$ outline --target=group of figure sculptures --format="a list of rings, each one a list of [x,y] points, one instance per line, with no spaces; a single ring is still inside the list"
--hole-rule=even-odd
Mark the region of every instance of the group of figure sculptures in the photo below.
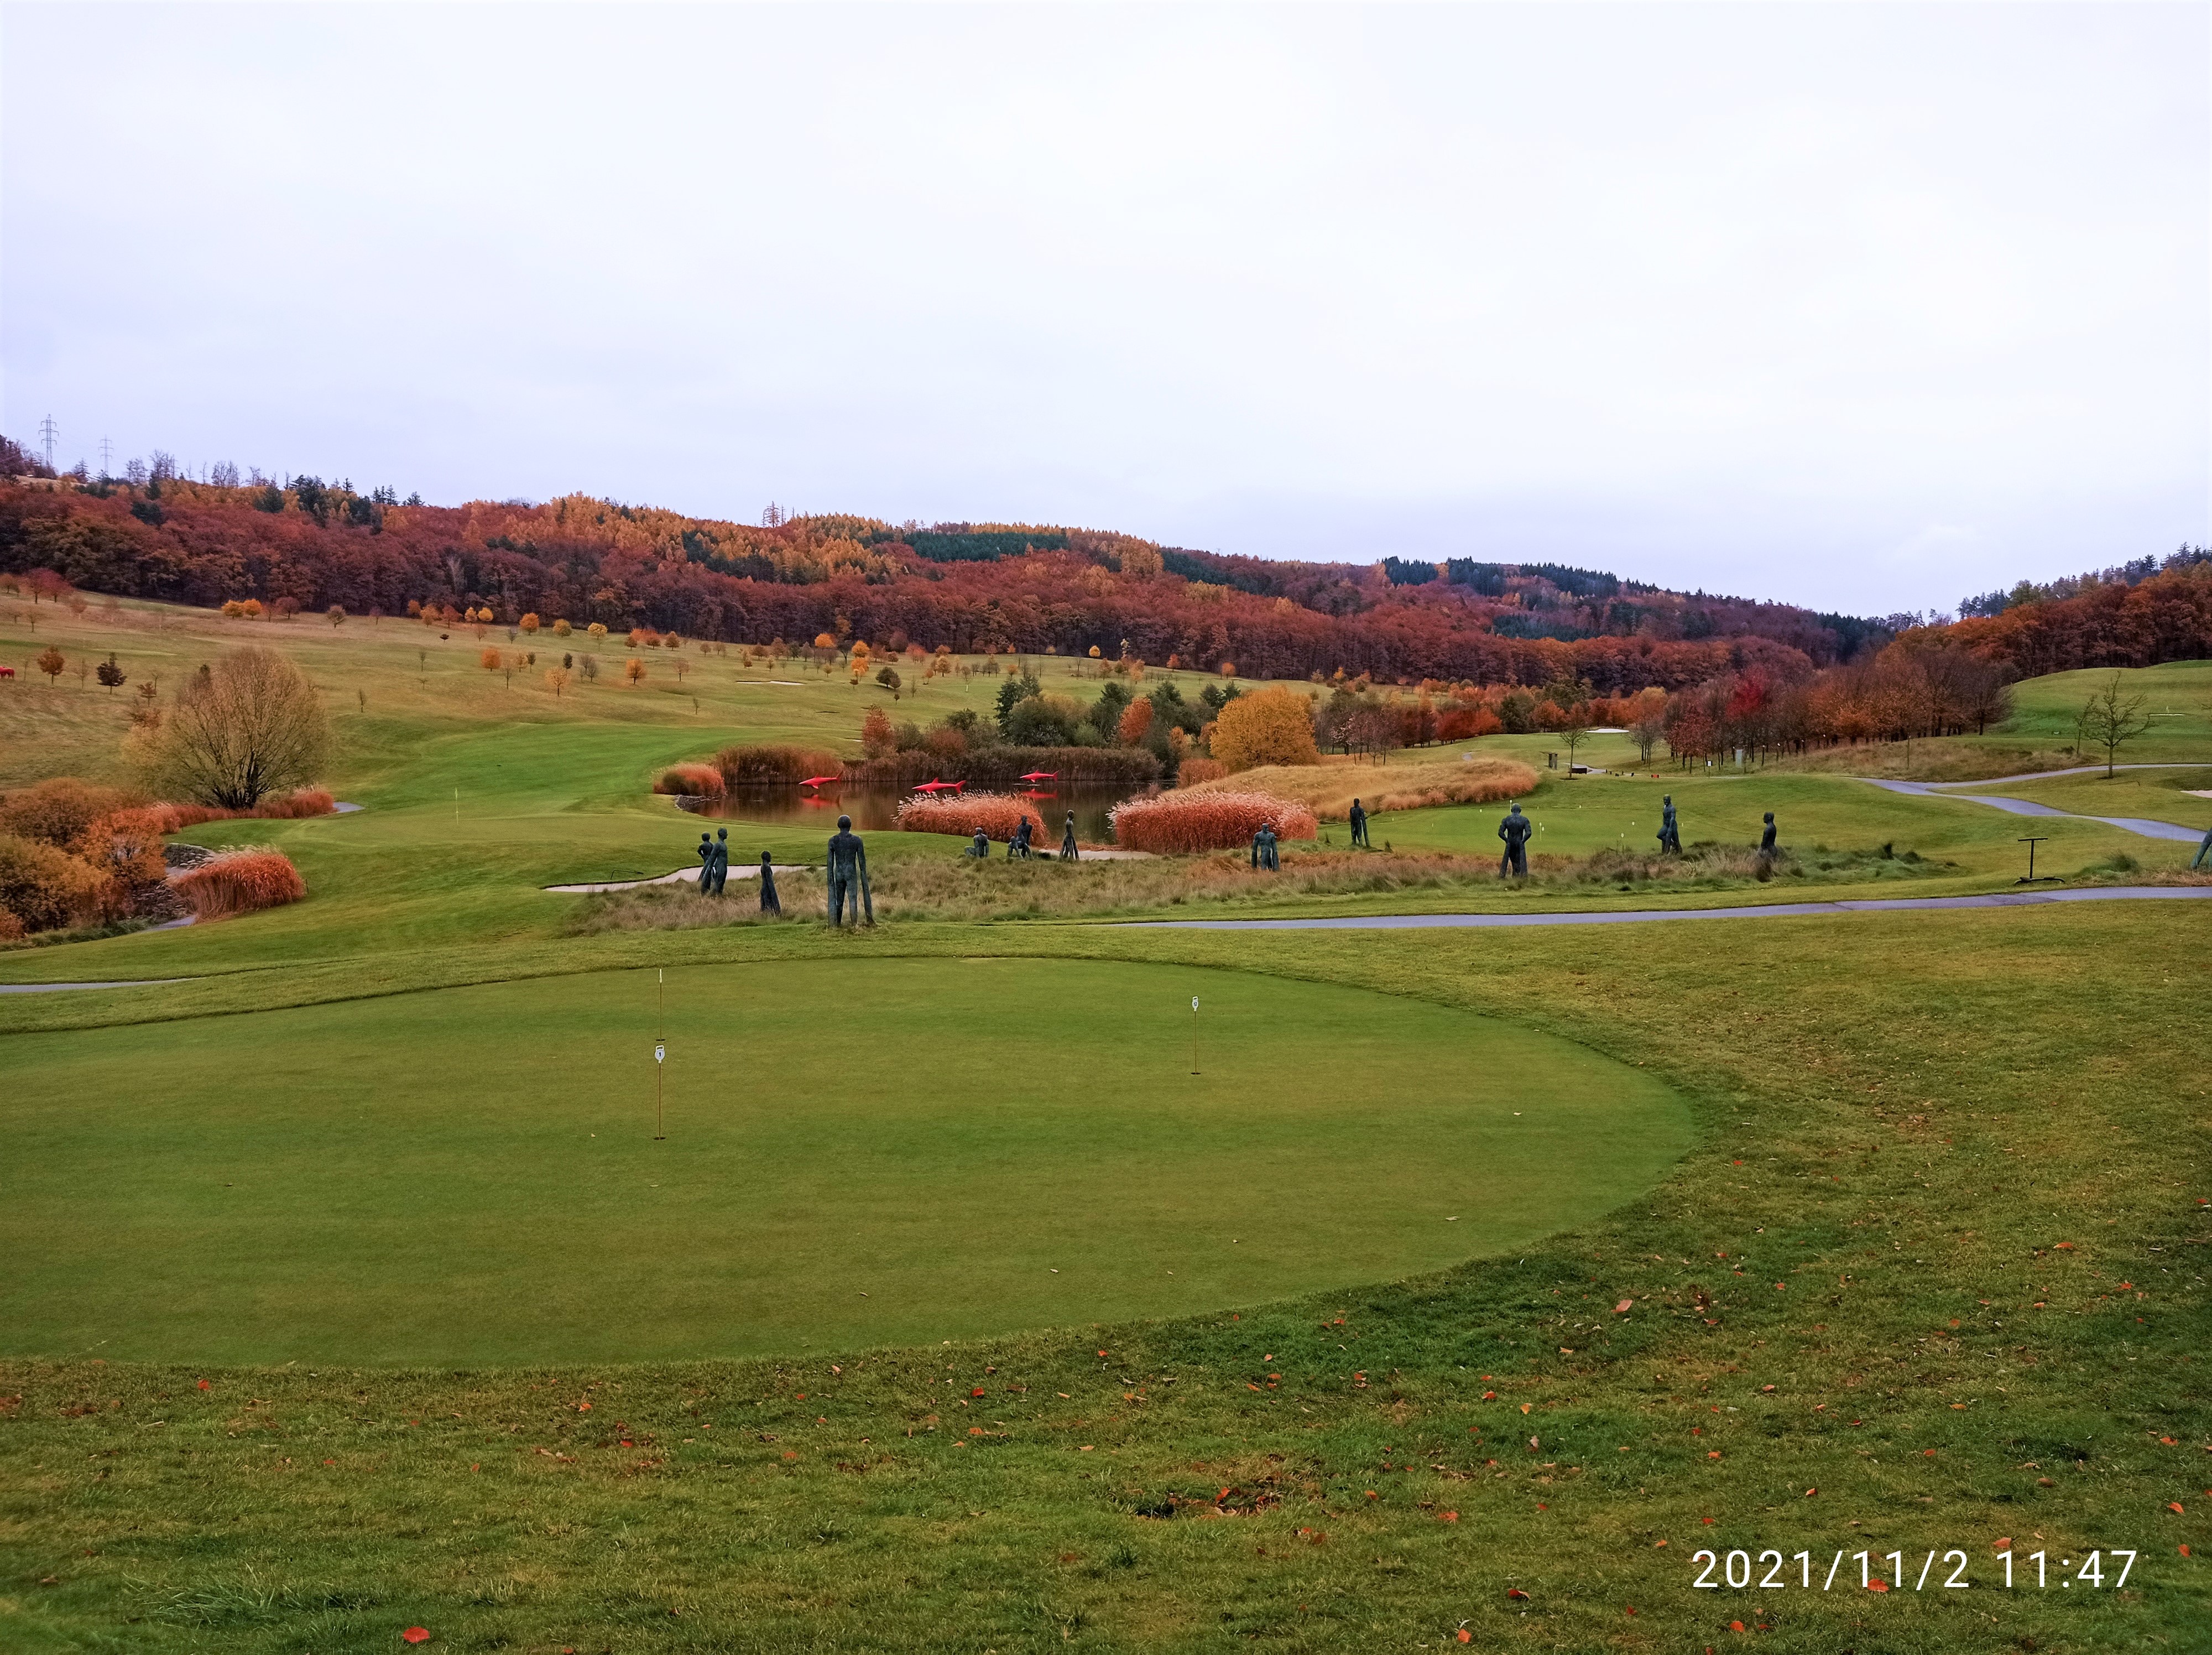
[[[1033,836],[1035,818],[1025,814],[1020,820],[1013,835],[1010,837],[1006,853],[1007,860],[1030,860],[1035,854]],[[1073,811],[1066,812],[1063,837],[1058,855],[1060,860],[1071,862],[1079,859]],[[987,831],[978,828],[964,855],[981,861],[989,857],[990,839]]]
[[[1525,879],[1528,876],[1526,846],[1535,827],[1515,801],[1498,827],[1498,837],[1505,845],[1499,866],[1499,877]],[[1683,854],[1677,810],[1670,794],[1664,797],[1657,841],[1662,853],[1678,856]],[[1771,864],[1778,855],[1778,831],[1774,812],[1765,812],[1759,854],[1763,861]],[[2212,846],[2212,835],[2208,835],[2207,844]]]
[[[842,927],[848,912],[854,924],[873,924],[872,903],[864,842],[851,831],[851,817],[841,815],[827,849],[829,917]],[[1498,837],[1504,844],[1498,877],[1525,879],[1528,876],[1527,845],[1536,827],[1516,800],[1498,825]],[[730,865],[726,828],[710,835],[702,831],[696,852],[702,863],[699,884],[702,895],[722,896]],[[1279,840],[1272,822],[1265,822],[1251,840],[1250,867],[1254,871],[1280,871]],[[1671,795],[1664,798],[1657,841],[1663,854],[1682,855],[1678,814]],[[761,912],[781,915],[770,853],[763,850],[757,878]],[[1028,860],[1033,855],[1033,818],[1024,815],[1006,846],[1008,860]],[[1356,797],[1350,813],[1353,845],[1369,848],[1368,813]],[[1770,861],[1778,855],[1775,813],[1766,812],[1759,849],[1761,858]],[[1079,859],[1074,813],[1067,812],[1059,858],[1072,861]],[[964,855],[979,860],[989,857],[988,833],[979,828]],[[2212,854],[2212,831],[2208,833],[2192,867]]]
[[[702,831],[696,853],[702,862],[699,887],[702,895],[719,897],[724,894],[730,862],[727,829],[720,829],[712,837]],[[757,878],[760,910],[764,913],[781,914],[770,852],[762,851]]]

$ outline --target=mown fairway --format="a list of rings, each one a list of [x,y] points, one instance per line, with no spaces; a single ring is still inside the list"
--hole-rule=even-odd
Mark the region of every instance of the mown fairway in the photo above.
[[[574,976],[276,1013],[18,1039],[0,1117],[16,1167],[1,1225],[0,1342],[9,1354],[227,1362],[534,1363],[817,1351],[1195,1311],[1406,1275],[1522,1243],[1606,1210],[1656,1181],[1689,1141],[1685,1108],[1650,1076],[1557,1039],[1405,998],[1218,970],[1043,959],[796,960],[670,973],[666,1141],[653,1141],[654,973]],[[1200,1074],[1191,1075],[1191,995],[1202,997]]]

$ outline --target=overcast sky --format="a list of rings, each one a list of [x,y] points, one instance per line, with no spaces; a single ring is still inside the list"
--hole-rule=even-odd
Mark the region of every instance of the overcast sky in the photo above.
[[[22,441],[51,413],[63,462],[149,452],[386,484],[437,502],[581,491],[752,521],[765,507],[1111,526],[1169,543],[1264,555],[1559,559],[1661,582],[1881,613],[2212,539],[2212,152],[2205,5],[781,8],[7,6],[0,43],[0,423]]]

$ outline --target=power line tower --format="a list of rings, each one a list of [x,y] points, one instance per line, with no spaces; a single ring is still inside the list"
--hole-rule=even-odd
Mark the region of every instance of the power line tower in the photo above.
[[[112,444],[111,440],[104,436],[100,442],[101,475],[104,479],[112,474]]]
[[[52,416],[48,415],[42,421],[40,427],[40,434],[44,447],[46,465],[49,471],[53,469],[55,446],[59,430]]]
[[[773,528],[779,527],[786,520],[787,514],[778,504],[772,502],[763,514],[762,521],[763,526]]]

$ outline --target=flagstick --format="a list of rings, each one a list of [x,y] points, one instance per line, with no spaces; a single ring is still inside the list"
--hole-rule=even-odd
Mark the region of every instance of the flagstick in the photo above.
[[[1192,1034],[1193,1053],[1191,1074],[1194,1076],[1200,1074],[1199,1060],[1199,1032],[1198,1025],[1199,999],[1194,996],[1192,1001],[1193,1023]]]

